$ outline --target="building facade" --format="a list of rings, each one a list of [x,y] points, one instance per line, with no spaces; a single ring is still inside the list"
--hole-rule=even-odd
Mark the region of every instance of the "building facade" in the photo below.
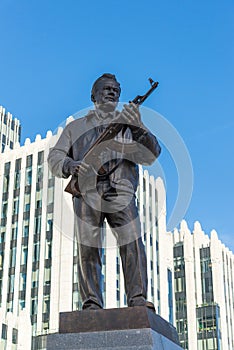
[[[79,309],[81,305],[78,292],[77,263],[77,251],[73,227],[74,223],[71,195],[63,191],[68,180],[54,178],[48,169],[47,160],[49,150],[54,144],[62,131],[61,127],[55,136],[49,131],[43,140],[39,134],[32,143],[28,138],[21,147],[16,140],[13,150],[6,146],[0,157],[0,332],[0,348],[4,350],[12,349],[35,350],[46,349],[46,335],[58,331],[59,313]],[[234,300],[233,289],[234,277],[233,254],[219,240],[215,231],[211,232],[210,239],[202,230],[200,224],[196,222],[192,233],[184,220],[179,229],[172,233],[166,231],[166,195],[163,182],[160,178],[156,179],[140,167],[140,182],[137,195],[137,200],[141,221],[142,235],[146,250],[148,275],[148,299],[155,304],[156,312],[176,326],[179,334],[181,345],[184,349],[195,350],[233,350],[233,318]],[[105,308],[121,307],[126,306],[126,300],[121,262],[115,240],[108,227],[104,225],[103,265],[102,276]]]
[[[3,349],[45,349],[46,334],[58,331],[59,312],[77,310],[80,306],[77,279],[77,265],[76,242],[74,236],[72,199],[70,194],[63,192],[68,180],[53,178],[47,166],[48,149],[54,145],[62,130],[61,127],[54,137],[50,131],[44,140],[38,135],[33,143],[28,138],[22,147],[17,144],[14,150],[6,149],[0,156],[0,212],[1,216],[0,249],[0,322],[1,345]],[[155,179],[140,167],[140,183],[137,199],[141,218],[142,232],[147,254],[148,284],[148,299],[154,302],[158,313],[167,320],[173,321],[174,317],[172,288],[173,260],[173,252],[168,253],[168,245],[171,241],[171,234],[166,233],[166,221],[165,190],[161,179]],[[103,249],[103,285],[104,303],[106,308],[126,306],[126,300],[121,262],[115,239],[107,226],[103,227],[105,239]],[[23,323],[28,325],[26,333],[20,328]]]
[[[204,233],[199,222],[195,223],[193,232],[190,232],[185,221],[181,223],[180,230],[176,230],[172,236],[173,242],[174,274],[174,289],[176,316],[175,323],[180,339],[181,345],[184,349],[195,350],[229,350],[234,349],[234,326],[233,322],[234,310],[234,255],[228,248],[224,246],[218,238],[216,231],[212,231],[210,237]]]
[[[19,121],[17,118],[13,118],[11,114],[5,110],[6,109],[1,106],[0,107],[0,152],[4,152],[5,148],[8,147],[8,148],[13,149],[16,143],[20,142],[21,132],[21,126]]]

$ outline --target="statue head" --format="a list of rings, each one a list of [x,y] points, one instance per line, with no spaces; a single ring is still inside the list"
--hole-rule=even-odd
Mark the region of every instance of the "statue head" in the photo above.
[[[96,108],[100,109],[105,112],[110,112],[114,111],[118,103],[121,90],[120,85],[115,76],[115,75],[109,73],[105,73],[96,80],[92,86],[91,97],[92,103],[93,101],[96,107]]]

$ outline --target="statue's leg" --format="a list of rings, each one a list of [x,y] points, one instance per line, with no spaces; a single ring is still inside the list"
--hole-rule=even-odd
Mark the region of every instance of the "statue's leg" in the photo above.
[[[145,248],[141,236],[141,228],[140,221],[134,195],[120,192],[114,200],[110,201],[112,204],[112,212],[106,214],[107,219],[110,226],[117,239],[119,247],[125,281],[125,288],[128,306],[146,305],[147,285],[147,266]],[[121,204],[116,202],[123,203],[127,203],[126,207],[115,211],[114,208],[119,209]],[[128,201],[125,196],[130,196]]]
[[[101,245],[102,244],[100,231],[103,220],[103,215],[100,210],[96,210],[95,207],[90,206],[82,197],[78,198],[73,198],[73,203],[75,215],[75,232],[77,240],[78,256],[78,278],[79,290],[83,304],[82,309],[91,309],[102,308],[103,304],[101,280],[102,259],[101,252],[102,252]]]

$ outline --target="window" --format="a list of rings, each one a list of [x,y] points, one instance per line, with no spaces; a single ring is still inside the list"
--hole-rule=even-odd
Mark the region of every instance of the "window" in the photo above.
[[[7,325],[3,324],[2,325],[2,339],[6,340],[7,338]]]
[[[50,311],[50,297],[51,296],[47,295],[45,297],[44,295],[43,302],[43,313],[48,313],[49,315]]]
[[[39,234],[41,231],[41,216],[37,217],[35,217],[35,228],[34,232],[37,234]]]
[[[7,216],[7,214],[8,202],[6,202],[2,204],[2,209],[1,218],[6,218]]]
[[[13,247],[10,252],[10,268],[11,268],[15,267],[16,261],[16,247]]]
[[[36,242],[35,244],[34,242],[33,257],[33,262],[39,261],[40,253],[40,242]]]
[[[14,189],[19,189],[20,187],[20,173],[18,172],[16,173],[15,174],[14,185]]]
[[[45,268],[44,271],[44,285],[46,285],[50,284],[51,276],[51,269],[49,268]]]
[[[51,251],[52,251],[51,242],[46,240],[45,245],[45,259],[51,259],[51,254],[52,256]]]
[[[18,342],[18,330],[14,328],[12,330],[12,342],[13,344],[17,344]]]
[[[27,264],[28,248],[27,246],[22,246],[21,249],[21,265],[25,265]]]
[[[54,195],[54,187],[50,187],[48,188],[47,203],[48,205],[52,203],[53,203]]]
[[[14,223],[12,226],[12,230],[11,239],[12,241],[17,239],[18,232],[18,228],[17,223]]]
[[[37,314],[38,310],[38,300],[37,296],[36,296],[32,298],[31,301],[31,315]]]
[[[18,198],[14,200],[13,205],[13,213],[11,214],[16,215],[19,213],[19,197],[16,197]]]

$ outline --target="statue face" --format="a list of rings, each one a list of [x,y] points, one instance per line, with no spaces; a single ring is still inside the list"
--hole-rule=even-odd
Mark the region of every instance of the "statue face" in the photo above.
[[[114,80],[108,79],[103,79],[98,83],[97,88],[94,95],[95,104],[97,107],[105,112],[110,112],[114,111],[116,107],[119,100],[120,92],[119,86]]]

